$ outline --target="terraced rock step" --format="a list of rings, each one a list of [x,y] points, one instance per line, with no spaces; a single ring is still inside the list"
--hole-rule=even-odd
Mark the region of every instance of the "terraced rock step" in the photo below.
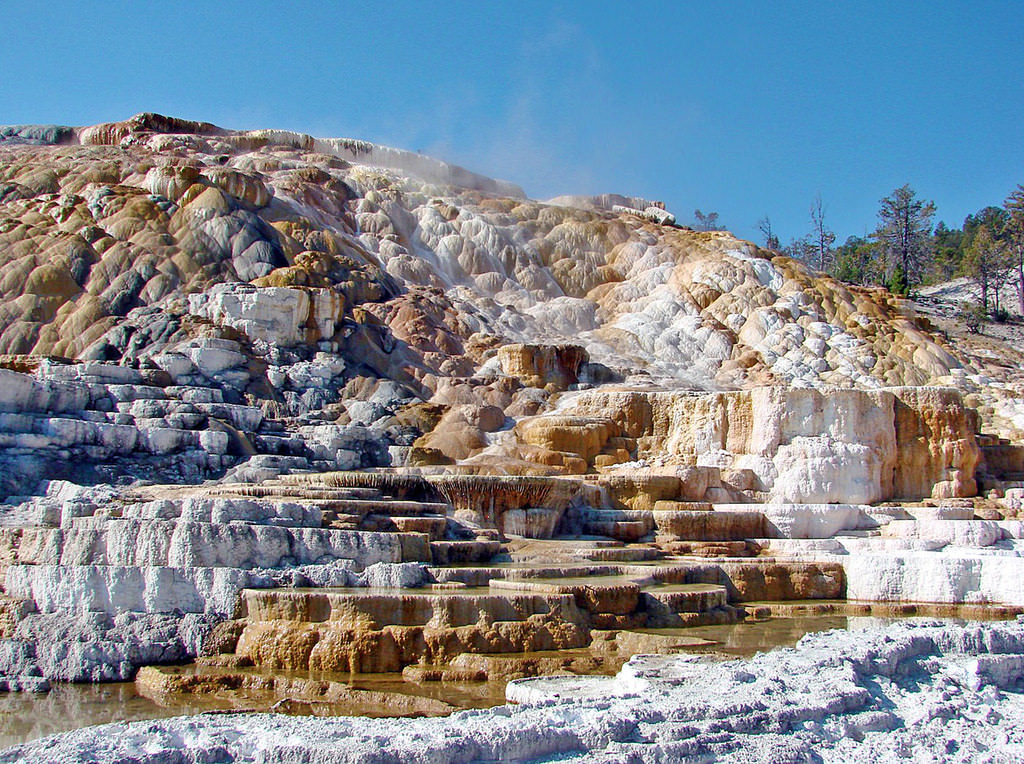
[[[764,538],[767,534],[766,518],[762,512],[754,510],[721,512],[709,511],[684,511],[656,509],[652,511],[652,518],[659,542],[688,541],[739,541],[752,538]]]
[[[534,615],[548,615],[556,612],[576,622],[579,618],[572,595],[555,592],[536,593],[519,591],[479,590],[385,589],[351,588],[347,589],[280,590],[247,590],[242,594],[247,621],[291,621],[307,623],[330,622],[331,627],[367,631],[377,630],[387,626],[423,626],[438,629],[445,629],[498,621],[512,622],[523,621]]]
[[[726,512],[714,512],[711,503],[662,500],[657,500],[650,509],[587,509],[584,513],[582,529],[588,534],[605,536],[627,543],[637,542],[650,534],[655,534],[658,543],[667,544],[677,541],[698,542],[739,541],[752,538],[760,538],[767,535],[767,522],[765,516],[756,509],[740,509],[735,505]]]
[[[362,565],[425,559],[425,539],[410,534],[382,533],[239,523],[209,523],[175,520],[153,520],[78,518],[71,528],[44,529],[22,537],[18,559],[21,564],[75,566],[94,565],[251,568],[273,568],[338,560],[356,560]]]
[[[604,578],[594,577],[550,579],[510,580],[495,579],[490,582],[489,587],[491,591],[502,592],[517,592],[567,594],[573,597],[577,606],[593,615],[628,615],[636,612],[640,603],[641,586],[618,575]]]
[[[477,566],[469,567],[449,566],[428,568],[428,572],[434,580],[444,583],[457,583],[469,586],[487,586],[490,581],[504,579],[522,581],[553,579],[565,577],[617,576],[621,574],[621,566],[586,562],[575,562],[557,565],[546,565],[542,563],[506,563],[496,566]]]
[[[651,546],[636,544],[627,545],[620,541],[603,537],[560,537],[552,539],[516,539],[508,541],[508,559],[515,563],[546,567],[579,563],[595,563],[634,562],[654,559],[660,556],[660,552]]]
[[[382,531],[396,531],[404,533],[426,533],[432,541],[438,541],[444,539],[449,523],[448,518],[442,515],[423,515],[410,517],[385,515],[370,515],[362,518],[361,526],[367,530]]]
[[[236,643],[225,642],[224,649],[235,654],[235,659],[263,668],[324,671],[395,672],[411,664],[446,663],[462,653],[520,653],[541,650],[557,650],[584,647],[589,641],[586,614],[577,609],[572,595],[495,593],[485,590],[360,590],[313,590],[302,592],[245,592],[248,611]]]
[[[942,546],[951,545],[961,547],[987,547],[1004,540],[1024,539],[1024,521],[948,520],[894,520],[884,527],[883,535],[888,538],[920,539],[937,543]]]
[[[449,508],[446,503],[394,500],[386,499],[338,498],[321,505],[322,509],[353,514],[368,514],[372,513],[393,516],[401,516],[416,517],[426,514],[445,515]]]
[[[604,536],[626,543],[638,542],[650,533],[652,523],[642,520],[593,519],[589,519],[584,524],[583,529],[586,534]]]
[[[351,499],[376,500],[384,498],[384,493],[378,489],[365,487],[329,487],[333,491],[337,491],[338,501],[345,501]],[[306,490],[312,485],[308,482],[291,484],[281,481],[277,481],[281,487],[289,487],[294,493],[295,499],[309,499],[304,495]],[[317,498],[310,500],[319,504],[329,505],[334,499]],[[308,475],[299,475],[291,477],[311,477]]]
[[[815,616],[823,615],[866,616],[881,618],[923,617],[932,618],[948,618],[972,621],[995,621],[1010,620],[1024,614],[1024,605],[1008,606],[985,604],[898,603],[892,602],[856,602],[845,600],[793,600],[783,601],[748,602],[743,605],[750,616],[757,618]]]
[[[233,486],[216,487],[210,490],[211,496],[266,498],[281,498],[297,500],[322,500],[345,501],[358,499],[362,496],[374,497],[375,492],[371,489],[336,488],[320,486],[303,486],[299,487],[284,485],[239,485]]]
[[[411,499],[424,498],[435,493],[430,484],[421,475],[399,472],[377,471],[354,472],[350,471],[329,471],[310,474],[294,474],[282,475],[275,480],[280,484],[298,486],[313,484],[317,485],[371,491],[377,491],[379,496],[385,494],[400,499]]]
[[[703,501],[693,501],[671,500],[662,499],[655,501],[652,510],[658,512],[706,512],[714,510],[714,506],[711,502]]]
[[[458,656],[445,666],[407,666],[402,673],[403,677],[416,682],[505,682],[515,679],[566,673],[584,675],[615,673],[628,658],[612,650],[599,651],[588,648],[554,651],[540,651],[520,653],[481,654],[467,653]]]
[[[614,577],[493,579],[485,589],[445,584],[419,589],[354,588],[291,590],[248,590],[243,593],[244,613],[234,659],[254,662],[257,666],[338,670],[348,667],[428,665],[455,658],[461,653],[517,654],[585,646],[593,640],[595,649],[607,651],[638,643],[639,637],[625,637],[618,647],[614,642],[620,630],[736,622],[744,613],[727,605],[725,587],[701,585],[664,585],[644,576]],[[489,677],[495,668],[464,659],[447,667],[412,672],[419,678],[446,681],[458,677]],[[523,662],[509,661],[497,676],[529,675],[530,666],[566,666],[569,655],[539,654]],[[589,657],[575,667],[604,665],[608,659]]]
[[[469,683],[489,681],[502,683],[524,677],[569,674],[608,674],[617,670],[634,655],[648,653],[671,653],[712,648],[717,642],[672,629],[639,629],[591,630],[592,643],[584,648],[516,653],[478,654],[469,652],[458,656],[445,665],[411,665],[402,670],[403,677],[414,682]]]
[[[341,514],[333,513],[325,513],[322,518],[322,522],[324,527],[343,530],[358,530],[364,518],[358,515],[346,514]]]
[[[643,592],[644,597],[655,600],[664,605],[676,613],[700,613],[728,605],[728,592],[726,587],[709,584],[670,584],[651,588],[645,588]]]
[[[637,546],[622,547],[616,547],[596,548],[579,553],[585,559],[598,562],[636,562],[650,560],[655,560],[662,556],[662,552],[655,547]]]
[[[59,616],[62,602],[110,616],[158,617],[170,608],[200,617],[228,618],[215,640],[218,665],[228,670],[251,665],[262,671],[398,671],[413,665],[432,666],[421,679],[520,676],[547,670],[604,671],[618,664],[629,650],[671,650],[682,635],[667,632],[694,626],[737,623],[749,612],[757,618],[784,611],[746,602],[820,602],[794,606],[831,612],[831,601],[885,590],[890,579],[904,592],[922,565],[911,554],[958,543],[988,550],[985,556],[960,566],[978,570],[986,590],[1006,598],[1020,560],[1015,550],[1024,529],[1021,522],[976,520],[969,505],[732,505],[682,510],[680,500],[658,499],[647,509],[575,508],[566,521],[634,537],[656,531],[655,542],[626,541],[605,535],[564,535],[549,539],[503,538],[500,527],[467,525],[447,503],[424,500],[425,492],[405,499],[335,472],[332,486],[319,485],[311,474],[261,485],[195,489],[141,488],[118,502],[85,500],[73,492],[31,505],[27,515],[55,526],[0,528],[11,614],[24,618]],[[247,692],[303,691],[283,680],[263,683],[227,672],[220,679],[204,678],[195,691],[221,692],[232,682]],[[785,536],[716,540],[705,537],[750,532]],[[937,587],[957,577],[942,568],[932,579]],[[666,540],[662,527],[699,538]],[[515,518],[534,510],[507,507],[503,518]],[[894,566],[889,555],[899,552],[913,567]],[[514,657],[454,661],[461,654]],[[557,654],[586,647],[590,654]],[[40,615],[25,612],[29,601]]]
[[[503,544],[494,540],[443,540],[430,542],[430,558],[433,565],[457,565],[471,563],[487,563],[500,552]]]

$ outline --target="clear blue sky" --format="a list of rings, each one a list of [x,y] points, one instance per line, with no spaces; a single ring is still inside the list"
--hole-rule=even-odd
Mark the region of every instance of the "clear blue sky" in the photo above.
[[[819,192],[839,241],[873,228],[879,199],[904,182],[938,205],[938,218],[959,226],[965,215],[1002,200],[1024,177],[1024,3],[1018,2],[641,2],[382,2],[378,3],[220,2],[5,3],[0,9],[0,123],[86,124],[121,119],[145,109],[237,128],[280,127],[326,136],[357,137],[430,153],[479,172],[516,181],[533,197],[609,191],[661,199],[686,223],[695,208],[718,211],[730,230],[757,239],[756,222],[767,213],[784,241],[809,230],[808,208]]]

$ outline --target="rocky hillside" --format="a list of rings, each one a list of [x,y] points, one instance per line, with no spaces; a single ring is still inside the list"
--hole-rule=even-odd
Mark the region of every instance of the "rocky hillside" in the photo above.
[[[2,158],[2,313],[0,352],[143,362],[181,373],[162,356],[193,337],[242,331],[250,342],[266,341],[283,347],[340,340],[342,355],[357,350],[359,333],[373,355],[362,360],[383,376],[405,376],[433,389],[438,376],[463,376],[475,370],[489,347],[509,341],[583,341],[598,361],[703,387],[730,388],[769,380],[836,385],[918,384],[946,377],[963,364],[885,292],[850,289],[721,232],[703,233],[648,223],[638,216],[531,202],[517,188],[414,155],[351,140],[324,140],[278,131],[239,132],[147,114],[123,122],[78,129],[5,128]],[[236,315],[239,300],[258,312],[275,313],[275,288],[301,288],[316,304],[312,314],[272,317]],[[244,391],[261,395],[260,378],[252,374]],[[222,287],[243,282],[256,288]]]
[[[634,654],[681,650],[679,629],[794,613],[1008,615],[1024,611],[1024,355],[993,335],[968,336],[941,314],[880,291],[848,287],[728,234],[684,229],[656,202],[613,194],[532,202],[517,188],[423,156],[358,141],[271,131],[240,132],[148,114],[97,127],[0,127],[0,690],[44,691],[52,682],[128,680],[149,696],[211,694],[252,709],[247,693],[257,690],[262,703],[385,699],[402,713],[447,713],[451,686],[557,671],[613,673]],[[592,751],[601,759],[609,722],[636,743],[638,680],[677,682],[696,662],[629,663],[617,680],[594,684],[614,713],[588,709],[586,684],[571,687],[563,707],[594,729],[598,743],[534,733],[565,720],[538,717],[497,747],[451,738],[469,759],[502,759]],[[876,708],[902,702],[899,688],[826,685],[822,710],[798,711],[821,729],[763,744],[769,760],[798,758],[840,728],[837,745],[916,720],[912,712],[877,721]],[[949,667],[971,660],[1018,681],[1020,629],[993,631],[1009,653],[996,661],[971,634],[927,646],[927,672],[945,698]],[[167,755],[246,760],[253,722],[217,715],[227,726],[192,721],[202,748]],[[149,726],[115,752],[127,762],[185,746],[176,723]],[[438,695],[416,699],[350,687],[327,677],[349,672],[390,673]],[[84,733],[51,743],[69,760],[110,759],[116,750]],[[286,752],[296,761],[315,761],[341,727],[326,723]],[[829,647],[794,663],[798,684],[820,676]],[[626,753],[645,760],[683,755],[672,737]],[[542,683],[511,688],[509,699],[554,708]],[[756,673],[700,669],[711,683],[752,686]],[[869,699],[868,711],[833,720],[845,694]],[[352,735],[373,734],[372,759],[393,727],[345,725]],[[698,756],[724,740],[715,730],[693,738]],[[46,758],[32,746],[0,754],[0,760]],[[419,741],[450,727],[415,723]],[[753,669],[772,678],[781,664],[770,658]],[[855,641],[833,638],[835,648],[857,656]],[[766,727],[792,715],[786,698]],[[659,715],[651,730],[677,728]],[[505,711],[475,716],[491,725]],[[186,671],[160,667],[195,660]]]
[[[722,232],[699,232],[653,221],[640,200],[610,195],[545,204],[527,199],[519,188],[413,153],[348,139],[320,139],[279,130],[233,131],[206,124],[143,113],[126,121],[81,128],[20,126],[0,128],[0,347],[3,367],[34,374],[30,382],[9,377],[7,411],[37,418],[3,422],[8,453],[101,461],[143,454],[159,468],[165,454],[193,453],[171,478],[192,479],[261,453],[335,468],[482,461],[522,471],[530,464],[576,471],[593,467],[538,451],[509,432],[513,422],[553,410],[566,389],[606,384],[705,391],[743,390],[766,385],[861,389],[931,384],[986,394],[981,408],[998,409],[986,358],[965,353],[915,314],[914,306],[883,291],[846,286]],[[63,384],[85,381],[89,398],[62,409],[86,412],[78,432],[55,435],[44,420]],[[610,431],[600,446],[606,466],[636,457],[635,447]],[[1019,419],[1009,378],[1002,420],[1012,428]]]

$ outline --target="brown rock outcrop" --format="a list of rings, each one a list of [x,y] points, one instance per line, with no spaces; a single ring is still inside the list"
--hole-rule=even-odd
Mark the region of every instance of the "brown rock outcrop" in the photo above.
[[[558,345],[513,344],[501,346],[498,350],[498,357],[503,373],[518,379],[527,387],[548,387],[553,390],[565,390],[572,384],[576,384],[581,366],[589,360],[589,355],[583,347],[572,345]]]
[[[440,700],[420,696],[354,688],[343,682],[321,679],[251,672],[201,664],[193,667],[142,667],[136,677],[135,686],[139,694],[161,705],[181,702],[181,696],[188,696],[190,702],[211,703],[218,701],[241,705],[248,710],[256,708],[281,712],[314,710],[319,713],[362,715],[415,716],[432,716],[449,714],[456,708]]]
[[[554,415],[536,417],[524,420],[517,424],[517,432],[525,443],[551,451],[576,455],[586,463],[591,463],[597,455],[601,453],[610,438],[618,434],[621,427],[611,418]]]
[[[645,472],[635,472],[628,474],[603,475],[597,483],[606,489],[613,506],[635,510],[650,510],[655,508],[660,501],[695,499],[703,498],[703,491],[697,496],[684,495],[684,482],[675,475],[652,474]]]
[[[726,585],[730,602],[745,602],[820,599],[839,599],[845,596],[845,577],[842,563],[806,562],[788,562],[769,560],[723,560],[676,569],[661,569],[655,574],[667,581]]]
[[[466,459],[486,448],[488,444],[487,434],[500,429],[504,424],[505,416],[502,410],[495,406],[485,406],[469,404],[455,405],[445,413],[431,431],[418,439],[414,444],[414,448],[430,450],[443,455],[452,462]]]
[[[764,515],[754,510],[747,512],[733,511],[727,512],[701,511],[670,511],[658,510],[653,513],[658,542],[689,541],[740,541],[750,538],[764,538],[767,534],[767,522]]]
[[[330,623],[307,623],[276,621],[260,621],[247,626],[238,643],[237,653],[255,666],[275,669],[372,673],[397,672],[406,666],[422,662],[445,663],[464,653],[515,653],[583,647],[589,640],[586,630],[577,625],[539,616],[532,616],[525,621],[463,626],[448,628],[388,626],[374,631],[349,629]]]

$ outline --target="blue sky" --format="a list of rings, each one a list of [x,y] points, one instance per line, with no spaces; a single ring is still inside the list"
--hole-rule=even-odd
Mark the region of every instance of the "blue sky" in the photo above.
[[[564,193],[618,192],[661,199],[686,223],[696,208],[718,211],[730,230],[757,239],[757,220],[767,213],[784,241],[809,230],[808,210],[817,193],[825,203],[827,220],[841,239],[873,228],[879,199],[905,182],[938,205],[938,218],[954,224],[987,204],[998,203],[1024,178],[1024,12],[1021,2],[676,3],[516,2],[263,3],[221,2],[4,3],[0,65],[0,123],[86,124],[121,119],[145,109],[237,128],[280,127],[326,136],[357,137],[430,153],[485,174],[515,180],[537,199]]]

